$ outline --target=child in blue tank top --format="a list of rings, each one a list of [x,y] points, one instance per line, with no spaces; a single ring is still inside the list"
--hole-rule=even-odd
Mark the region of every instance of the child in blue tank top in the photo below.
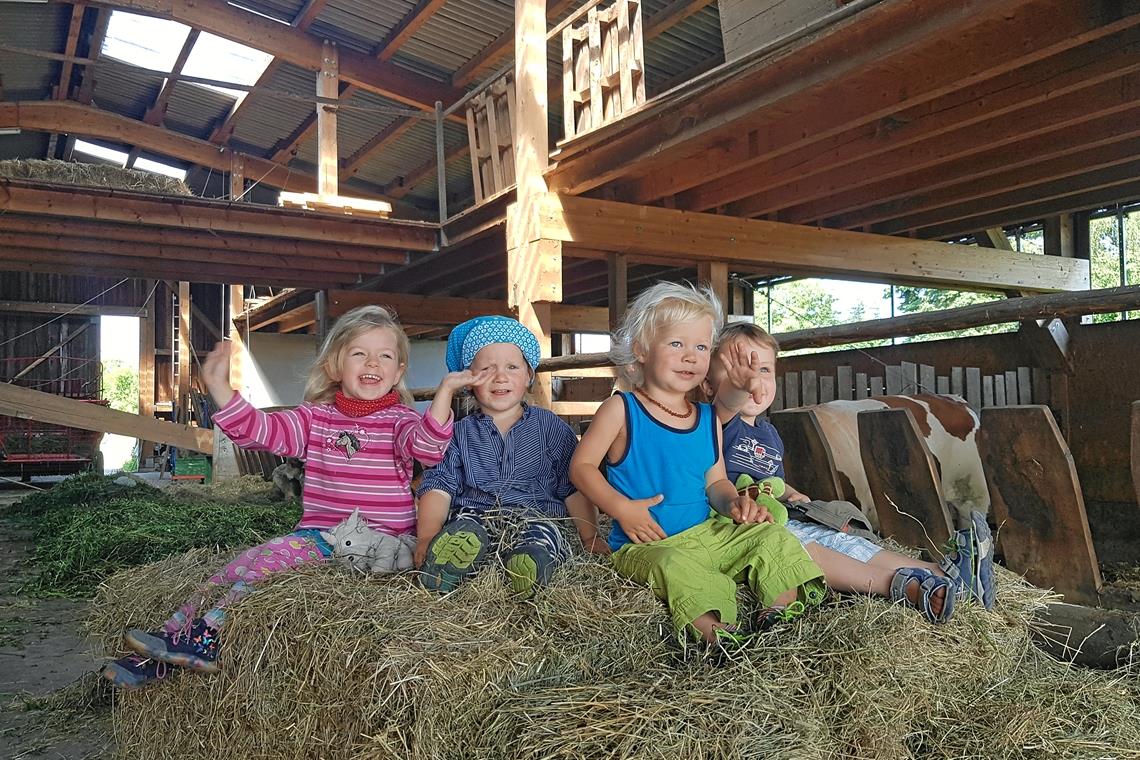
[[[678,635],[692,629],[707,641],[737,641],[737,582],[743,579],[766,607],[759,624],[796,616],[823,598],[822,573],[798,541],[749,496],[739,495],[726,476],[719,423],[711,405],[690,403],[689,396],[704,380],[722,319],[720,304],[710,290],[660,282],[638,297],[625,315],[610,355],[625,373],[634,391],[610,397],[598,410],[571,461],[571,479],[577,488],[615,521],[609,540],[617,572],[649,587],[667,604]]]

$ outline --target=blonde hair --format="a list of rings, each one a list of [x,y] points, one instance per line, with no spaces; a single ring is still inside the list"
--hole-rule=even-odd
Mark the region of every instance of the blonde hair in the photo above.
[[[637,358],[638,353],[645,354],[660,329],[706,317],[711,318],[713,327],[710,341],[715,343],[724,321],[721,303],[708,285],[697,286],[667,282],[659,282],[640,294],[629,307],[612,339],[610,358],[621,371],[624,380],[636,388],[643,383],[643,366]]]
[[[407,336],[391,312],[381,306],[367,305],[353,309],[339,318],[329,332],[311,369],[306,383],[304,399],[312,403],[330,403],[340,387],[339,370],[343,352],[354,339],[374,329],[381,328],[391,330],[396,339],[398,363],[406,370],[394,388],[405,405],[411,406],[415,402],[405,383],[406,371],[409,359],[410,345]]]
[[[771,349],[775,354],[779,354],[779,343],[767,330],[751,322],[741,322],[728,323],[719,334],[716,351],[718,352],[731,341],[738,339],[745,339]]]

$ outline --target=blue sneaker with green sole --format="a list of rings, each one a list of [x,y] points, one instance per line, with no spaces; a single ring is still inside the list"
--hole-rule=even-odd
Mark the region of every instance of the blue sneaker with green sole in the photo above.
[[[432,540],[428,547],[425,560],[419,570],[421,583],[425,588],[442,593],[453,591],[466,578],[476,571],[482,562],[490,545],[490,539],[483,526],[473,520],[461,518],[444,526]]]

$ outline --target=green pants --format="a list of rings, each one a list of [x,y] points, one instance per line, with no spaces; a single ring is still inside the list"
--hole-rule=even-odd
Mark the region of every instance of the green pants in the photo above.
[[[781,525],[767,524],[738,525],[723,517],[712,517],[698,525],[662,540],[640,544],[628,543],[612,556],[612,563],[618,573],[637,582],[647,584],[668,606],[674,626],[680,633],[696,618],[708,612],[716,612],[723,624],[737,623],[736,585],[745,582],[765,606],[771,606],[777,597],[790,589],[802,588],[801,597],[818,604],[823,595],[823,572],[810,558],[798,540]]]

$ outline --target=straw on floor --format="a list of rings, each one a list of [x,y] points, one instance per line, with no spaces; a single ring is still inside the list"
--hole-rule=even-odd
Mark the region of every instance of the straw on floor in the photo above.
[[[1029,621],[1049,595],[1002,571],[995,612],[963,605],[949,625],[934,627],[903,607],[860,597],[829,602],[822,610],[758,638],[731,661],[718,665],[695,652],[684,655],[667,633],[665,611],[647,590],[627,584],[599,561],[577,560],[532,604],[513,600],[493,570],[447,597],[434,596],[418,588],[409,576],[365,579],[326,566],[280,576],[236,606],[222,637],[222,674],[211,677],[184,672],[152,688],[119,696],[115,709],[116,736],[122,757],[425,758],[941,758],[1140,757],[1140,681],[1135,670],[1105,673],[1075,668],[1052,659],[1030,644]],[[121,633],[130,626],[155,627],[225,556],[198,550],[112,577],[100,590],[89,628],[106,655],[121,654]]]

